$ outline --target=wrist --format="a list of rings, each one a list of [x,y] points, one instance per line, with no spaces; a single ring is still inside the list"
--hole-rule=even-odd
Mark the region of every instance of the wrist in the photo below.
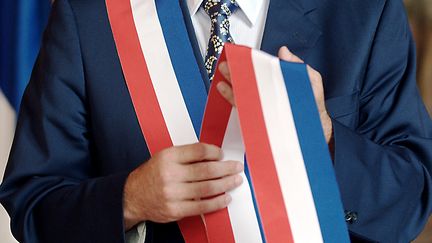
[[[124,218],[123,216],[124,222],[124,226],[125,232],[129,231],[131,229],[136,225],[142,221],[138,219],[137,219],[131,211],[126,207],[125,206],[123,210]]]
[[[123,215],[124,225],[125,231],[127,231],[134,227],[136,225],[145,220],[138,217],[139,214],[136,206],[134,201],[133,184],[133,171],[128,177],[125,184],[124,188],[123,203]]]

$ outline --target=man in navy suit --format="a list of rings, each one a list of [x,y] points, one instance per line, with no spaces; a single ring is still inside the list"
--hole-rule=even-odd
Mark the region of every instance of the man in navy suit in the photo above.
[[[182,237],[175,221],[183,217],[212,211],[225,207],[231,198],[225,195],[197,202],[184,199],[217,195],[241,184],[237,175],[243,168],[238,162],[232,161],[222,166],[217,162],[221,157],[220,149],[210,145],[196,144],[166,149],[150,158],[146,143],[141,133],[125,82],[103,0],[56,0],[42,48],[22,104],[14,143],[0,193],[0,200],[11,216],[13,233],[18,240],[26,242],[123,242],[127,230],[142,221],[146,222],[147,242],[183,242]],[[352,239],[375,242],[409,242],[420,233],[431,211],[432,124],[417,91],[415,76],[415,49],[401,0],[349,1],[325,0],[270,0],[256,12],[244,1],[239,1],[238,26],[242,26],[242,18],[262,26],[249,25],[248,33],[254,33],[255,39],[243,39],[239,33],[236,38],[233,18],[233,36],[239,44],[250,43],[275,56],[282,45],[289,47],[280,50],[280,57],[292,61],[303,61],[313,67],[309,70],[327,141],[333,147],[334,165]],[[197,51],[204,49],[198,30],[205,25],[200,25],[200,10],[194,8],[199,1],[181,1],[185,20]],[[230,88],[224,85],[220,90],[230,100]]]

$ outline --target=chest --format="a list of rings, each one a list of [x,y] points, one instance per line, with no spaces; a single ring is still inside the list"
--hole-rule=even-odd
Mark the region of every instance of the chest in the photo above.
[[[358,94],[365,72],[372,36],[368,25],[363,26],[349,20],[349,14],[334,16],[324,9],[307,14],[302,13],[287,1],[280,1],[278,5],[269,5],[268,15],[262,30],[261,49],[274,55],[281,46],[286,46],[322,74],[324,83],[327,108],[331,116],[349,127],[355,127],[358,117]],[[88,25],[89,21],[84,18],[77,18],[82,38],[82,50],[86,74],[87,109],[91,115],[88,119],[89,133],[93,138],[92,151],[95,163],[96,171],[102,175],[122,171],[129,171],[148,159],[150,155],[139,125],[125,81],[124,76],[106,13],[101,11],[98,24]],[[193,44],[197,58],[202,58],[202,47],[199,43],[199,27],[194,29],[195,25],[189,20],[189,36],[194,39]],[[152,114],[147,114],[145,119],[152,119]],[[347,20],[349,24],[339,24]],[[203,69],[202,65],[197,59],[199,66]]]

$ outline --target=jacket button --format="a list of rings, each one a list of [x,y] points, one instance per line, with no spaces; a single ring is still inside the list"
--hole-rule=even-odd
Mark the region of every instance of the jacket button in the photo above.
[[[356,212],[349,211],[345,211],[345,221],[350,224],[353,224],[356,220],[357,222],[358,216]]]

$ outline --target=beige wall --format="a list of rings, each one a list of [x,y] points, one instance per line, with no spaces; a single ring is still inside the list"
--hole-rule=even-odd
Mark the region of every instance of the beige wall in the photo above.
[[[0,184],[2,180],[7,159],[9,154],[9,149],[11,145],[14,129],[15,123],[15,119],[14,112],[10,105],[9,105],[2,92],[0,91],[0,146]],[[9,217],[4,209],[0,204],[0,243],[11,243],[16,242],[11,235],[10,231],[9,222]]]
[[[418,63],[418,84],[425,104],[428,109],[430,114],[432,114],[432,0],[405,0],[407,7],[414,36],[417,45]],[[421,235],[417,239],[415,243],[432,243],[432,218]]]
[[[405,0],[407,7],[414,36],[417,45],[418,63],[418,83],[422,96],[431,115],[432,113],[432,0]]]

